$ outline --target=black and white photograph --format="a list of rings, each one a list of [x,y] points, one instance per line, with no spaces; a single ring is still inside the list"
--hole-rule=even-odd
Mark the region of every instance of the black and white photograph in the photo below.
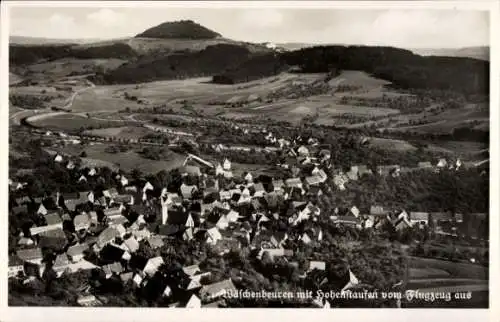
[[[3,276],[8,307],[165,308],[282,308],[491,309],[490,274],[490,200],[490,161],[490,74],[492,19],[490,7],[357,7],[290,5],[266,6],[266,2],[236,6],[232,1],[210,4],[177,2],[174,7],[161,2],[131,5],[121,2],[69,5],[57,3],[10,1],[2,9],[2,23],[8,49],[8,87],[2,88],[6,97],[5,152],[5,185],[3,230],[8,276]]]

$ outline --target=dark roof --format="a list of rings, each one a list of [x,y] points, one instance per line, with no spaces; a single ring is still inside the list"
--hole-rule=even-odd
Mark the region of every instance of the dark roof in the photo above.
[[[47,225],[54,225],[62,223],[62,220],[58,213],[50,213],[46,215],[45,218]]]
[[[183,211],[177,210],[173,210],[175,211],[169,211],[168,213],[167,224],[170,225],[185,225],[189,215],[189,213]]]
[[[158,228],[158,234],[161,235],[168,236],[173,235],[179,232],[180,231],[179,226],[175,225],[160,225]]]
[[[103,247],[104,248],[100,251],[100,255],[101,259],[107,262],[114,262],[119,261],[122,257],[125,251],[122,249],[113,245],[108,244]]]
[[[145,267],[148,261],[149,260],[145,257],[140,255],[134,254],[132,254],[131,258],[129,261],[129,265],[132,269],[136,269],[142,271]]]
[[[10,255],[8,261],[9,259],[9,266],[16,266],[23,265],[24,262],[16,255]]]

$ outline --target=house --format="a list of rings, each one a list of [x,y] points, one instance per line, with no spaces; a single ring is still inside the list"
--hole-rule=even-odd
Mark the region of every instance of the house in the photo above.
[[[309,154],[309,149],[305,146],[301,145],[303,146],[301,146],[297,149],[297,153],[302,156],[308,156]]]
[[[204,302],[208,302],[216,300],[227,295],[228,293],[237,292],[236,288],[232,282],[230,278],[219,282],[208,285],[202,287],[199,293],[201,298]]]
[[[446,159],[445,158],[441,158],[441,160],[440,158],[436,166],[438,168],[446,168],[448,164]]]
[[[423,161],[425,162],[418,162],[418,168],[423,169],[429,169],[433,168],[432,163],[428,161]]]
[[[65,253],[57,255],[52,267],[52,268],[56,273],[59,278],[62,274],[68,267],[70,263],[70,262],[67,255]]]
[[[120,184],[124,187],[128,185],[129,183],[129,181],[123,174],[120,179]]]
[[[245,181],[249,184],[253,182],[253,177],[251,173],[250,172],[246,173],[246,174],[244,178]]]
[[[120,278],[122,282],[122,283],[126,283],[127,282],[133,278],[134,274],[133,272],[125,272],[127,273],[122,273],[120,276]]]
[[[222,239],[222,236],[217,227],[215,227],[208,229],[206,232],[206,242],[211,245],[215,245],[218,241],[218,240]]]
[[[62,250],[67,242],[67,238],[65,232],[61,229],[53,229],[55,230],[46,231],[39,234],[39,243],[40,247],[52,247],[50,248]]]
[[[328,161],[331,157],[331,151],[327,149],[323,149],[319,151],[318,155],[321,159],[321,161]]]
[[[19,275],[19,273],[24,273],[24,262],[19,257],[15,255],[10,255],[8,261],[9,259],[8,266],[8,277],[15,277]]]
[[[350,213],[355,217],[358,218],[360,214],[360,213],[359,209],[355,206],[354,206],[350,209]]]
[[[272,260],[273,259],[277,257],[289,257],[293,256],[293,250],[286,249],[282,248],[261,248],[257,256],[257,258],[261,260],[263,257],[266,252]]]
[[[107,198],[112,199],[118,195],[119,194],[116,188],[111,188],[106,190],[105,190],[102,192],[103,196]]]
[[[260,183],[254,184],[253,188],[255,191],[253,197],[263,197],[266,192],[266,191],[262,183],[258,182]]]
[[[47,225],[36,227],[34,227],[30,228],[30,231],[31,235],[35,235],[54,230],[61,229],[63,228],[63,225],[61,217],[56,213],[51,213],[44,216]]]
[[[77,181],[78,183],[87,182],[87,178],[83,175],[81,175]]]
[[[192,294],[185,307],[188,308],[201,308],[201,301],[196,295]]]
[[[350,180],[358,180],[359,169],[358,166],[351,166],[350,171],[347,172],[347,175]]]
[[[342,288],[341,292],[343,292],[349,289],[354,287],[360,283],[356,276],[353,273],[350,269],[348,269],[349,273],[349,279],[345,286]]]
[[[90,227],[91,223],[91,217],[90,215],[86,213],[82,213],[82,214],[75,216],[75,218],[73,220],[75,231],[83,230],[87,230]]]
[[[120,232],[114,227],[107,227],[106,229],[102,231],[98,237],[95,245],[96,245],[98,249],[102,248],[107,244],[113,241],[115,238],[120,236]]]
[[[223,163],[223,170],[228,171],[232,170],[231,169],[231,162],[226,158]]]
[[[284,184],[283,180],[273,180],[272,183],[274,191],[283,191]]]
[[[54,159],[55,162],[60,163],[63,161],[63,157],[59,154],[57,154]]]
[[[377,166],[377,173],[381,176],[387,176],[392,175],[390,176],[396,177],[400,175],[400,171],[401,169],[399,165],[387,165],[383,166]]]
[[[224,170],[221,164],[219,163],[216,168],[216,176],[222,175],[224,174]]]
[[[335,185],[338,189],[342,191],[346,189],[345,187],[345,183],[346,183],[349,181],[345,179],[344,176],[340,175],[336,175],[333,177],[333,181]]]
[[[410,214],[409,219],[412,224],[427,225],[428,225],[429,221],[429,213],[425,212],[410,212]]]
[[[75,164],[70,160],[67,164],[66,168],[69,170],[71,170],[75,168]]]
[[[312,240],[307,233],[303,233],[303,234],[300,238],[300,239],[303,243],[307,245],[311,243],[312,241]]]
[[[412,227],[412,223],[405,217],[400,217],[402,218],[397,219],[395,223],[394,224],[394,228],[398,231],[404,230]]]
[[[97,173],[96,169],[93,167],[89,169],[88,176],[92,176],[91,177],[96,175]]]
[[[371,175],[373,174],[371,169],[367,168],[369,167],[365,165],[359,165],[357,166],[358,170],[358,176],[361,177],[365,175]]]
[[[326,269],[326,263],[323,261],[310,261],[309,264],[308,272],[310,272],[314,270],[318,270],[323,271]]]
[[[78,262],[83,259],[84,255],[84,252],[89,248],[87,244],[75,244],[77,245],[70,246],[67,251],[66,253],[69,259],[74,263]]]
[[[323,182],[323,180],[320,176],[316,175],[312,175],[314,176],[309,176],[305,178],[305,182],[308,187],[315,186],[316,186]]]
[[[84,296],[79,296],[77,300],[78,305],[85,307],[91,307],[98,306],[102,304],[94,295],[86,295]]]
[[[230,238],[221,238],[223,239],[219,239],[213,247],[214,251],[220,255],[221,256],[228,253],[232,251],[237,251],[242,248],[241,247],[241,243],[238,239]]]
[[[358,218],[353,215],[348,215],[344,216],[332,216],[330,217],[331,219],[335,224],[349,226],[353,228],[355,228],[362,229],[361,222]]]
[[[370,215],[375,216],[384,216],[384,218],[387,214],[387,210],[386,212],[382,206],[371,206],[370,209]]]
[[[195,225],[194,219],[191,213],[186,212],[181,209],[173,209],[173,210],[169,212],[167,217],[166,220],[166,225],[172,225],[177,226],[180,228],[190,227],[194,227]]]
[[[106,279],[108,279],[114,275],[116,274],[117,275],[121,274],[124,270],[124,269],[120,262],[116,262],[114,263],[102,266],[102,270],[104,271]]]
[[[132,235],[139,241],[151,238],[151,232],[145,227],[141,229],[136,229],[132,230]]]
[[[139,243],[136,239],[136,238],[132,236],[125,240],[124,240],[123,244],[130,253],[132,253],[136,252],[139,248]]]
[[[153,276],[158,270],[160,266],[164,264],[164,262],[161,256],[159,256],[157,257],[151,258],[147,261],[146,265],[143,270],[144,273],[149,276]]]
[[[156,249],[161,247],[165,245],[164,244],[163,237],[158,235],[154,235],[156,236],[151,236],[151,237],[147,239],[147,242],[152,249]],[[136,239],[138,240],[137,237]]]
[[[44,203],[41,203],[38,208],[37,213],[37,214],[45,216],[48,212],[44,205],[42,204]]]
[[[182,268],[183,272],[189,276],[193,276],[200,272],[200,270],[199,265],[191,265],[189,266],[185,266]]]
[[[302,189],[302,180],[301,182],[300,178],[290,178],[285,180],[285,183],[287,187],[292,187]]]
[[[135,274],[132,280],[133,280],[134,284],[138,287],[140,287],[141,286],[144,279],[143,278],[140,274]]]
[[[191,199],[194,193],[195,192],[197,191],[197,187],[194,185],[187,185],[184,183],[183,182],[180,188],[181,192],[181,193],[184,199]]]
[[[146,182],[143,188],[143,192],[145,192],[149,190],[152,191],[154,190],[154,186],[148,181],[149,182]]]
[[[200,167],[196,166],[188,165],[184,165],[180,170],[181,174],[186,175],[196,176],[200,176],[202,175]]]

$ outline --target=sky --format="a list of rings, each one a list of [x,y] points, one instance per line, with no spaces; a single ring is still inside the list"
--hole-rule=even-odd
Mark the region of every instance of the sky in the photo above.
[[[102,7],[67,8],[61,7],[10,7],[10,35],[36,37],[71,39],[108,39],[130,37],[163,22],[190,19],[231,39],[252,42],[349,44],[393,46],[403,48],[453,48],[489,45],[489,13],[484,11],[441,9],[368,9],[364,10],[346,9],[242,8],[190,8]]]

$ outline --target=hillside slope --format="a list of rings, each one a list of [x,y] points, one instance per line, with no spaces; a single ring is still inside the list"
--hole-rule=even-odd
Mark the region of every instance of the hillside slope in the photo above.
[[[123,65],[114,70],[104,73],[100,73],[93,78],[93,81],[97,83],[116,84],[137,83],[171,79],[208,76],[220,73],[229,68],[235,67],[249,59],[252,55],[250,50],[242,46],[226,44],[217,44],[219,45],[209,46],[203,50],[195,52],[188,51],[176,52],[168,55],[148,56],[143,57],[134,62]]]
[[[487,46],[481,46],[477,47],[467,47],[455,49],[456,48],[450,49],[437,49],[429,48],[421,49],[423,48],[417,49],[411,49],[414,53],[425,56],[437,56],[456,57],[471,58],[489,61],[490,59],[490,48]]]

